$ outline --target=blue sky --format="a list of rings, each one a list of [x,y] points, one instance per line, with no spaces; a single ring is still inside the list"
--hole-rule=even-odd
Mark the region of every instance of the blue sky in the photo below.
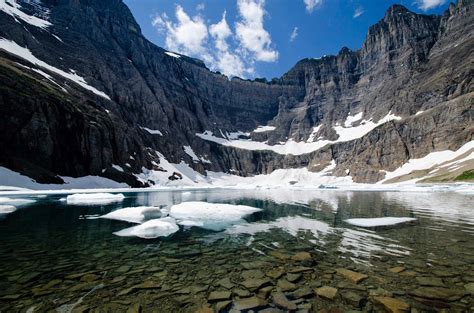
[[[212,0],[205,1],[177,0],[124,0],[131,10],[146,37],[157,45],[169,50],[199,58],[203,60],[210,69],[229,75],[247,78],[264,77],[268,78],[279,77],[287,71],[300,59],[337,53],[344,45],[355,51],[361,46],[369,26],[382,19],[388,7],[394,3],[399,3],[418,13],[431,14],[440,14],[448,7],[448,2],[444,0],[294,0]]]

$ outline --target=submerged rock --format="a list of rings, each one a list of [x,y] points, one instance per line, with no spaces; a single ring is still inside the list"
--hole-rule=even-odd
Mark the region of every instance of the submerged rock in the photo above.
[[[275,305],[286,310],[296,310],[297,307],[295,303],[291,302],[282,292],[275,292],[272,296],[273,302]]]
[[[322,286],[324,287],[317,288],[315,291],[317,295],[326,299],[332,300],[336,297],[338,290],[338,289],[328,286]]]
[[[456,290],[451,289],[447,288],[435,287],[421,287],[416,289],[409,292],[410,295],[416,297],[428,299],[442,300],[443,301],[450,302],[458,300],[465,296],[467,293],[466,291]]]
[[[402,313],[409,312],[410,308],[410,305],[403,301],[399,299],[388,297],[374,297],[373,299],[376,304],[378,304],[386,310],[387,312],[392,313]]]
[[[268,303],[264,300],[260,298],[254,296],[252,297],[236,300],[233,303],[232,310],[238,311],[242,311],[246,310],[255,309],[266,306]]]
[[[357,284],[358,283],[367,278],[368,278],[368,276],[364,274],[361,274],[357,272],[352,271],[347,269],[339,268],[338,270],[337,268],[337,273],[341,275],[347,279]]]

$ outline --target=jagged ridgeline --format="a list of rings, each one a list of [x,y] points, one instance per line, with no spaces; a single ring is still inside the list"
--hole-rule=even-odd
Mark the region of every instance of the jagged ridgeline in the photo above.
[[[43,1],[0,1],[0,164],[3,177],[21,174],[32,178],[38,183],[62,184],[72,177],[99,176],[134,187],[174,183],[186,184],[207,183],[216,177],[254,176],[279,178],[286,177],[292,185],[307,176],[309,183],[317,183],[319,178],[369,183],[399,181],[416,178],[422,181],[446,181],[468,176],[473,167],[473,93],[474,35],[472,2],[464,0],[450,6],[442,16],[416,14],[399,5],[390,6],[382,20],[370,27],[362,47],[355,52],[343,47],[337,55],[302,60],[279,79],[252,81],[227,77],[211,71],[199,60],[167,51],[146,40],[127,6],[119,0],[47,0]],[[297,174],[277,176],[283,172]]]

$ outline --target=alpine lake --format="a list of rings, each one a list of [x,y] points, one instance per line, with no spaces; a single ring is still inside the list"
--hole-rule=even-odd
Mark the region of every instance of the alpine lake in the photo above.
[[[109,204],[85,205],[67,205],[64,194],[10,196],[33,201],[0,218],[0,312],[289,312],[474,312],[474,195],[448,191],[431,192],[428,187],[426,192],[258,189],[248,190],[226,189],[184,190],[125,192],[123,201]],[[220,231],[187,226],[167,238],[147,239],[117,236],[113,233],[134,225],[126,222],[97,217],[121,208],[141,206],[155,206],[166,208],[187,201],[199,201],[249,206],[263,209]],[[389,226],[362,228],[346,223],[347,218],[408,217],[416,218],[415,222]]]

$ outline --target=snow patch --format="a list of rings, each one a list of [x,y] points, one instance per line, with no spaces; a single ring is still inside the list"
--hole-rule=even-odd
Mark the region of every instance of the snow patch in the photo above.
[[[276,127],[274,126],[258,126],[254,131],[253,129],[253,133],[258,133],[272,131],[276,129]]]
[[[387,226],[396,225],[402,223],[404,223],[416,221],[416,218],[404,217],[381,217],[377,218],[360,218],[346,219],[345,222],[355,226],[362,227],[369,227],[367,228],[374,227]]]
[[[0,10],[11,16],[18,22],[18,18],[19,19],[31,25],[44,29],[52,25],[49,21],[42,19],[32,15],[29,15],[21,11],[21,6],[17,2],[19,1],[13,0],[0,0]]]
[[[150,128],[144,127],[139,127],[142,129],[146,131],[151,134],[156,135],[163,136],[162,132],[158,130],[148,129]]]
[[[249,139],[238,139],[238,137],[232,137],[226,136],[220,137],[214,136],[212,131],[206,131],[203,133],[196,133],[196,135],[202,139],[223,145],[248,150],[267,150],[284,155],[290,154],[295,155],[300,155],[309,153],[320,149],[329,144],[351,141],[362,137],[377,127],[392,120],[400,120],[401,118],[389,112],[387,115],[375,123],[371,119],[367,121],[361,121],[359,126],[351,127],[346,127],[337,125],[333,127],[339,136],[337,140],[333,141],[327,140],[321,140],[310,142],[297,142],[292,139],[282,143],[274,145],[270,145],[265,142],[260,142]],[[360,113],[348,120],[352,122],[354,118],[358,118],[361,113]],[[240,134],[248,135],[248,133],[242,133]],[[222,137],[228,137],[226,139]]]
[[[345,128],[346,127],[350,127],[356,122],[362,119],[363,113],[364,112],[360,112],[353,116],[349,115],[348,115],[344,123]]]
[[[112,167],[113,168],[118,171],[123,172],[124,172],[123,168],[121,166],[113,164]]]
[[[53,190],[66,189],[70,190],[75,189],[109,188],[122,188],[129,187],[126,183],[119,183],[107,178],[96,176],[87,176],[75,178],[71,177],[61,177],[65,182],[65,184],[41,184],[26,176],[20,174],[4,167],[0,167],[0,189],[4,189],[7,185],[10,190],[12,187],[42,190],[50,189]]]
[[[182,56],[178,54],[172,52],[166,51],[165,54],[167,54],[167,55],[175,58],[179,58]]]
[[[210,161],[203,157],[198,157],[191,147],[189,146],[183,146],[184,152],[192,158],[193,162],[211,163]]]
[[[391,179],[405,175],[409,174],[414,171],[421,170],[426,170],[431,168],[434,166],[447,162],[460,156],[468,152],[472,149],[474,149],[474,140],[465,144],[460,148],[456,151],[447,150],[434,152],[430,153],[424,157],[417,159],[411,159],[406,163],[397,169],[391,172],[386,172],[386,175],[384,179],[378,182],[378,184],[383,183]],[[464,158],[463,161],[474,158],[474,154],[470,154],[468,158]],[[423,179],[427,177],[422,177],[414,180],[413,182]]]
[[[8,40],[4,38],[0,37],[0,48],[8,52],[26,60],[31,63],[57,74],[65,78],[74,82],[79,85],[83,88],[92,92],[93,93],[109,100],[111,100],[109,96],[103,92],[102,92],[91,86],[86,82],[84,78],[78,75],[74,72],[68,73],[62,70],[50,65],[45,62],[40,60],[33,55],[31,51],[27,48],[22,47],[15,42]]]
[[[117,202],[121,202],[125,198],[123,194],[99,193],[82,193],[78,194],[68,195],[66,199],[68,205],[91,205],[108,204]]]

